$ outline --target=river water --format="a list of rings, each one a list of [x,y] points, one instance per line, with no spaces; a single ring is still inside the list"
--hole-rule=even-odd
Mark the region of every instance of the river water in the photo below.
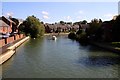
[[[110,52],[106,51],[102,49],[91,46],[83,46],[77,42],[75,41],[73,41],[67,38],[67,36],[58,36],[56,41],[52,40],[50,40],[50,36],[44,36],[46,37],[35,39],[31,39],[26,42],[20,46],[17,50],[16,54],[11,57],[13,58],[10,59],[2,65],[2,77],[7,78],[118,78],[119,76],[120,60],[120,56],[117,54]]]

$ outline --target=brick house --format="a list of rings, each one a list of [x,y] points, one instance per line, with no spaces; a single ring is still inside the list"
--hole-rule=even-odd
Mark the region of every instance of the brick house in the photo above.
[[[44,23],[45,31],[46,33],[59,32],[69,32],[72,28],[74,26],[67,24],[63,24],[65,25],[58,23],[54,24],[50,24],[46,23],[45,25]]]
[[[11,27],[2,20],[0,20],[0,34],[7,34],[9,31],[9,34],[12,30]]]
[[[17,24],[14,22],[9,18],[3,16],[1,17],[0,18],[1,23],[0,21],[1,26],[0,24],[1,28],[2,31],[0,33],[4,33],[2,34],[6,33],[5,34],[13,32],[12,31],[12,24]]]

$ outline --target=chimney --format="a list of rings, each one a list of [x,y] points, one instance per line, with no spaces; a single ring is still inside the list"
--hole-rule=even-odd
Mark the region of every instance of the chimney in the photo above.
[[[12,16],[9,16],[10,24],[11,29],[12,27],[12,21],[11,20]]]
[[[9,16],[9,19],[13,18],[11,17],[13,16]]]

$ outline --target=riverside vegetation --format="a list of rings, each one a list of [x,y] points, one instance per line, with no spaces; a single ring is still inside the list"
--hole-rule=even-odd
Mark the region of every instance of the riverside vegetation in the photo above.
[[[20,33],[25,33],[25,35],[28,35],[32,37],[33,38],[35,38],[43,36],[43,35],[45,31],[44,25],[43,25],[41,21],[40,23],[40,20],[33,15],[28,17],[27,17],[25,21],[20,25],[19,30]]]
[[[94,19],[90,21],[92,22],[88,23],[89,25],[89,27],[85,29],[84,30],[81,26],[82,23],[81,22],[77,23],[79,24],[79,30],[77,32],[73,31],[72,30],[68,36],[70,39],[76,40],[80,42],[81,43],[86,43],[90,41],[93,42],[107,43],[112,46],[116,47],[120,47],[120,42],[119,44],[120,40],[120,35],[119,37],[120,31],[120,15],[118,15],[114,21],[114,19],[109,21],[104,21],[103,23],[101,19]]]

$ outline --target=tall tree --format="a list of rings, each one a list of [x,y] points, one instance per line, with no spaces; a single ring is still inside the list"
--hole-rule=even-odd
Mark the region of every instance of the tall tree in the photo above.
[[[91,37],[92,38],[98,37],[97,34],[99,33],[97,32],[102,30],[100,30],[101,26],[102,23],[98,21],[100,20],[96,19],[93,19],[92,21],[91,19],[90,27],[86,29],[87,36]],[[100,33],[101,33],[102,32],[100,32]]]
[[[19,30],[20,28],[20,30],[25,32],[26,36],[27,34],[31,34],[29,35],[33,38],[39,37],[43,35],[45,31],[43,24],[41,24],[41,23],[38,18],[37,18],[34,16],[31,16],[27,17],[27,18],[20,27]],[[23,30],[21,30],[21,29],[22,29]]]
[[[81,21],[81,24],[86,24],[87,22],[88,21],[85,20]]]
[[[64,21],[60,21],[60,24],[65,24],[65,22]]]

